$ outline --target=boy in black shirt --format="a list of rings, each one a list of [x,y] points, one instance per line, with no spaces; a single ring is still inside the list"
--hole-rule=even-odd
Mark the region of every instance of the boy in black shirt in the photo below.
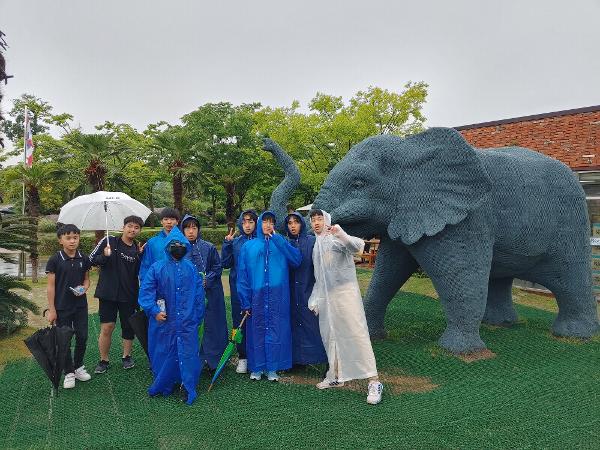
[[[65,368],[64,388],[74,388],[75,380],[88,381],[91,377],[83,365],[88,333],[88,308],[86,292],[90,284],[88,272],[91,266],[88,257],[78,249],[80,237],[80,231],[75,225],[67,224],[60,227],[57,234],[62,249],[49,259],[46,266],[47,280],[48,320],[58,326],[68,326],[73,328],[75,332],[75,344],[74,357],[68,351]]]
[[[95,295],[99,300],[99,315],[101,326],[98,342],[100,355],[100,360],[94,372],[98,374],[106,372],[109,366],[109,355],[112,334],[114,330],[118,313],[122,331],[123,346],[122,367],[126,369],[134,368],[134,362],[131,355],[134,333],[129,322],[129,318],[137,309],[137,302],[139,287],[138,277],[140,266],[140,248],[135,239],[139,234],[143,225],[143,220],[137,216],[129,216],[124,219],[123,233],[120,238],[110,236],[103,238],[89,256],[92,265],[100,266],[100,273]]]

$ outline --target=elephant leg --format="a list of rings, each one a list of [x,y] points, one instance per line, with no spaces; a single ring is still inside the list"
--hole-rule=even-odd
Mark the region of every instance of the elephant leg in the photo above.
[[[518,316],[513,306],[512,297],[512,287],[513,277],[506,278],[490,279],[488,286],[488,294],[486,307],[482,322],[493,325],[506,325],[516,323]]]
[[[590,265],[583,257],[584,261],[554,264],[548,264],[539,268],[536,272],[541,275],[537,276],[535,281],[543,285],[553,292],[557,301],[559,312],[552,326],[552,331],[554,335],[583,338],[588,338],[598,331],[597,303],[592,293],[592,286]]]
[[[400,288],[418,267],[416,262],[404,246],[387,239],[381,241],[378,251],[373,274],[364,301],[365,313],[371,338],[385,338],[386,334],[384,324],[385,313],[390,302]]]
[[[456,225],[450,225],[434,236],[423,238],[411,247],[412,253],[431,279],[437,291],[446,316],[447,326],[439,341],[440,346],[453,353],[458,354],[475,352],[487,348],[479,336],[479,329],[486,307],[488,287],[491,265],[493,243],[485,224],[485,219],[470,217]]]

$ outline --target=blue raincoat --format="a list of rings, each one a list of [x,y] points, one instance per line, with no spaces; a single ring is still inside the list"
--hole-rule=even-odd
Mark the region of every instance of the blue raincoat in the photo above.
[[[246,334],[246,349],[249,369],[253,372],[285,370],[292,366],[290,308],[289,267],[299,267],[302,257],[300,252],[278,233],[267,240],[262,232],[262,221],[265,214],[275,215],[268,210],[260,216],[257,222],[257,238],[245,244],[241,249],[238,267],[237,289],[242,309],[252,309],[252,315],[247,319]]]
[[[228,332],[223,287],[221,279],[222,272],[220,256],[216,248],[212,243],[202,240],[199,233],[197,238],[194,242],[190,241],[192,245],[192,251],[186,255],[196,267],[198,272],[203,273],[205,281],[206,306],[204,320],[204,331],[200,351],[201,360],[206,362],[211,369],[215,369],[228,343]],[[194,220],[200,229],[199,220],[191,215],[185,215],[180,225],[182,232],[187,221]]]
[[[199,355],[198,330],[204,315],[204,290],[202,286],[202,277],[189,259],[175,260],[168,252],[168,245],[173,241],[178,241],[186,245],[188,252],[192,250],[191,245],[179,230],[175,226],[164,242],[163,252],[165,256],[163,260],[153,264],[148,271],[140,288],[138,302],[149,318],[148,341],[149,356],[154,380],[148,391],[151,396],[172,394],[175,383],[182,383],[188,394],[187,404],[191,404],[197,396],[196,389],[199,380],[202,364]],[[159,323],[154,317],[161,311],[156,300],[165,299],[167,320]]]
[[[302,261],[299,267],[290,270],[291,302],[292,352],[293,364],[312,364],[327,363],[328,359],[323,344],[319,328],[319,319],[313,312],[308,309],[308,301],[312,292],[315,281],[312,255],[316,237],[312,235],[308,235],[306,231],[306,224],[303,217],[299,213],[295,212],[285,218],[285,230],[291,244],[300,250],[302,257]],[[293,215],[299,219],[301,227],[298,237],[290,234],[288,227],[288,218]]]
[[[143,282],[146,274],[150,268],[154,263],[165,259],[164,245],[168,237],[167,233],[163,229],[161,232],[149,239],[145,245],[140,266],[139,275],[140,283]]]
[[[242,221],[244,215],[250,213],[257,214],[252,210],[245,210],[240,215],[237,221],[237,225],[240,235],[231,241],[224,240],[222,245],[221,256],[222,267],[230,269],[229,277],[231,306],[232,327],[237,328],[242,318],[241,313],[241,307],[237,289],[237,283],[238,263],[242,246],[249,241],[256,238],[256,227],[252,235],[246,235],[243,230]],[[245,333],[246,324],[243,325],[243,338],[241,343],[237,345],[237,349],[240,359],[246,359],[246,331]]]

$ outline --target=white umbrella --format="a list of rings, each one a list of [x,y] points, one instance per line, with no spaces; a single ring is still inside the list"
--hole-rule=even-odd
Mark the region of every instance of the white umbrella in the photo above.
[[[310,205],[306,205],[300,208],[297,208],[296,211],[310,211],[312,208],[312,204],[308,204]]]
[[[151,212],[150,209],[138,201],[121,192],[112,192],[100,191],[92,194],[80,196],[68,202],[62,207],[57,221],[64,224],[73,224],[82,230],[97,230],[106,229],[107,236],[109,230],[121,230],[123,227],[123,221],[127,216],[134,215],[139,216],[144,222]]]

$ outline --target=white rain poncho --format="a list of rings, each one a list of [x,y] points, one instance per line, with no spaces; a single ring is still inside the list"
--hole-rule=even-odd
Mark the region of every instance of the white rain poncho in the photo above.
[[[326,378],[330,380],[347,381],[354,379],[362,379],[377,376],[376,363],[370,340],[360,291],[357,279],[353,254],[363,251],[364,243],[362,239],[350,236],[341,229],[335,236],[326,230],[331,224],[331,217],[327,212],[323,211],[326,228],[317,238],[313,251],[313,262],[316,281],[308,304],[308,308],[318,313],[321,337],[328,357],[329,369]]]

